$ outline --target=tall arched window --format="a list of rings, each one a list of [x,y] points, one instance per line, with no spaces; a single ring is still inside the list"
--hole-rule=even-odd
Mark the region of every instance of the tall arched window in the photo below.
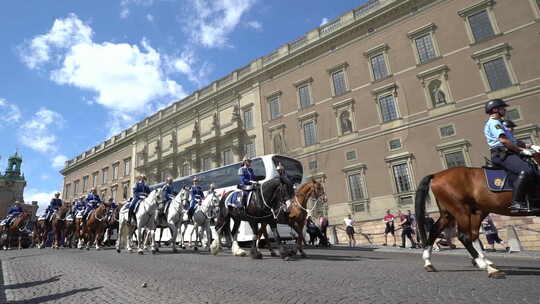
[[[283,144],[282,140],[281,135],[275,135],[273,139],[274,151],[274,153],[279,154],[283,153]]]

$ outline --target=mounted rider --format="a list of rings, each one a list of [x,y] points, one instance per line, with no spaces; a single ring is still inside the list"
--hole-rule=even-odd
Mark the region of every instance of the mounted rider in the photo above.
[[[15,200],[14,205],[10,206],[7,213],[7,217],[0,223],[0,226],[7,226],[11,225],[12,221],[21,214],[23,213],[23,209],[20,202]]]
[[[191,223],[192,217],[196,206],[201,203],[204,198],[204,194],[202,189],[198,184],[199,180],[197,176],[195,176],[192,181],[193,184],[190,191],[190,200],[191,198],[190,204],[188,210],[188,219]]]
[[[242,166],[239,168],[238,173],[240,180],[240,185],[239,185],[242,190],[241,207],[246,206],[246,201],[248,197],[249,193],[253,188],[253,182],[257,182],[255,174],[252,168],[251,169],[251,164],[252,160],[247,156],[242,159]]]
[[[58,197],[60,197],[60,192],[56,192],[54,195],[54,198],[52,198],[50,203],[45,212],[45,220],[49,222],[54,212],[61,208],[62,204],[62,200]]]
[[[521,157],[531,157],[535,152],[540,154],[540,146],[533,145],[531,146],[517,140],[509,129],[503,125],[503,118],[506,113],[507,104],[501,99],[494,99],[489,101],[485,105],[485,111],[490,117],[486,123],[484,128],[484,132],[491,154],[492,162],[504,168],[508,174],[516,177],[513,187],[512,200],[510,208],[512,213],[521,212],[530,212],[526,199],[526,195],[528,190],[533,188],[537,172]]]
[[[151,192],[149,187],[145,184],[146,180],[146,176],[144,175],[140,175],[138,179],[138,181],[133,189],[133,197],[131,202],[129,206],[129,211],[128,222],[131,223],[134,216],[135,211],[140,201],[144,200],[150,193]]]
[[[163,193],[165,199],[165,203],[163,205],[161,212],[166,212],[170,203],[175,197],[177,194],[173,189],[172,185],[173,179],[170,177],[168,177],[165,184],[162,189],[162,193]]]
[[[76,218],[77,214],[78,214],[85,211],[86,210],[86,206],[85,197],[84,195],[74,201],[71,208],[71,213],[74,219]]]
[[[101,202],[102,204],[102,202],[97,192],[96,188],[92,188],[90,192],[85,199],[86,207],[85,211],[83,215],[83,223],[86,223],[87,218],[90,212],[98,207]]]
[[[294,197],[294,193],[295,191],[294,186],[291,180],[287,174],[285,168],[282,163],[278,163],[276,169],[280,178],[282,183],[286,185],[287,199]]]

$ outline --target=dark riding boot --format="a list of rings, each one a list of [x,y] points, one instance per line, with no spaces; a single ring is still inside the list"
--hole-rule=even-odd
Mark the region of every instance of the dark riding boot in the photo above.
[[[128,224],[130,224],[131,226],[133,219],[133,210],[130,208],[128,212]]]
[[[510,207],[511,213],[530,212],[526,199],[526,193],[527,185],[528,181],[525,172],[521,172],[517,178],[513,192],[512,202]]]

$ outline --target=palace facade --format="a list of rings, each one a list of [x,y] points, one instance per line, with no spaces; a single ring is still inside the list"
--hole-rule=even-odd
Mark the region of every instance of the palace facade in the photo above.
[[[483,110],[486,100],[502,97],[511,105],[506,115],[519,126],[515,132],[520,140],[539,144],[540,88],[540,65],[533,60],[540,51],[540,2],[536,0],[495,1],[445,0],[371,0],[218,80],[68,161],[61,173],[65,176],[63,197],[69,201],[95,184],[105,197],[128,197],[136,175],[143,173],[150,177],[150,183],[162,182],[166,176],[179,177],[238,161],[245,155],[249,156],[276,153],[292,156],[303,162],[305,176],[324,179],[329,203],[317,207],[315,213],[328,215],[331,223],[340,224],[348,213],[361,221],[379,220],[387,209],[413,209],[415,186],[423,176],[454,166],[481,166],[489,153],[483,135],[483,126],[487,118]]]

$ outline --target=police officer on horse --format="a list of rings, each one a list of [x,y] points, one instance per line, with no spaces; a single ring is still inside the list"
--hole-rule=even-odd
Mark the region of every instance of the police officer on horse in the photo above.
[[[168,177],[164,186],[163,187],[162,192],[165,198],[165,203],[163,204],[163,208],[162,212],[166,212],[167,209],[171,201],[173,200],[177,193],[173,190],[172,184],[173,180],[171,177]]]
[[[502,122],[508,106],[502,99],[494,99],[489,101],[485,105],[485,112],[490,116],[484,127],[484,133],[489,146],[493,163],[504,168],[508,174],[513,176],[515,180],[513,187],[513,193],[512,202],[510,208],[512,213],[526,212],[530,212],[526,199],[527,191],[533,187],[537,174],[533,168],[523,157],[532,157],[534,153],[540,153],[540,146],[530,146],[516,139],[510,130]]]
[[[196,175],[193,179],[193,184],[190,191],[190,196],[191,200],[190,205],[188,209],[188,219],[191,223],[193,215],[193,214],[197,205],[204,199],[204,194],[202,188],[198,185],[198,181],[199,181],[197,176]]]
[[[45,219],[46,221],[50,221],[52,214],[62,207],[62,200],[59,198],[60,194],[60,192],[56,192],[54,195],[54,197],[51,201],[45,212]]]
[[[149,187],[145,184],[146,180],[146,176],[144,175],[140,175],[138,181],[133,189],[133,197],[131,202],[129,206],[129,211],[128,222],[132,224],[132,220],[134,217],[136,208],[140,201],[145,199],[150,193],[151,192]]]
[[[22,213],[23,213],[23,209],[19,201],[15,201],[13,205],[9,207],[6,219],[5,219],[1,222],[0,226],[10,226],[12,221]]]
[[[255,174],[251,166],[252,160],[247,156],[243,158],[242,165],[239,169],[238,173],[240,180],[240,186],[242,190],[241,207],[243,207],[246,205],[246,201],[251,190],[252,182],[257,182]]]
[[[83,215],[83,223],[86,223],[87,218],[90,212],[98,207],[101,202],[101,200],[97,192],[96,188],[92,188],[89,194],[87,195],[86,200],[86,207],[85,211]]]

